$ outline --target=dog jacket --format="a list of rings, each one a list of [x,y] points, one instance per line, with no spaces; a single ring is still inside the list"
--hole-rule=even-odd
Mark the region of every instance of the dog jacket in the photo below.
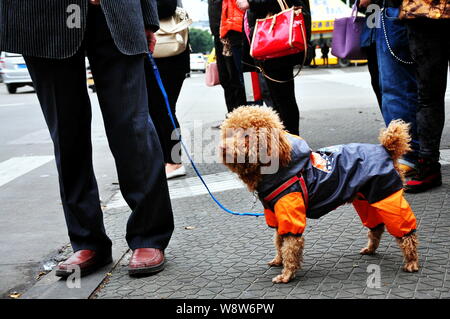
[[[279,235],[301,235],[306,225],[306,218],[317,219],[346,203],[352,202],[366,227],[373,228],[384,223],[390,233],[397,237],[401,237],[415,230],[416,224],[414,214],[403,196],[403,183],[388,152],[382,145],[353,143],[341,146],[331,152],[312,152],[307,143],[299,137],[287,134],[288,139],[292,147],[291,154],[291,160],[288,166],[279,168],[275,173],[262,175],[262,180],[259,184],[257,190],[259,198],[263,204],[266,221],[269,227],[277,228]]]

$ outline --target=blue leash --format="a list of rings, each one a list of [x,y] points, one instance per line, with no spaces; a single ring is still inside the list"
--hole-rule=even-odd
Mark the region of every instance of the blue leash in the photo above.
[[[182,139],[179,131],[176,126],[175,120],[170,107],[170,103],[166,91],[162,82],[160,74],[154,59],[151,54],[148,54],[148,57],[153,69],[156,80],[160,88],[164,98],[166,105],[167,110],[173,126],[177,133],[177,136],[194,170],[201,181],[207,190],[210,196],[219,207],[226,212],[233,215],[242,216],[256,216],[254,217],[265,216],[261,213],[241,213],[232,211],[228,209],[221,204],[219,200],[217,200],[210,190],[199,171],[190,155],[188,150]]]

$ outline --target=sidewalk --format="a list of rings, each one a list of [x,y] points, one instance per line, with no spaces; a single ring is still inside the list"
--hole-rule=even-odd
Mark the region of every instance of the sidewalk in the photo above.
[[[411,274],[402,272],[402,255],[393,237],[385,233],[375,256],[361,256],[358,251],[367,244],[366,230],[351,206],[346,205],[318,220],[308,220],[305,236],[304,262],[295,279],[287,284],[272,284],[271,279],[279,273],[280,268],[269,268],[266,263],[274,257],[273,231],[266,226],[264,218],[232,216],[220,210],[201,187],[192,169],[186,164],[189,173],[186,177],[169,182],[175,219],[175,232],[166,253],[167,263],[164,271],[153,276],[142,278],[128,277],[127,268],[130,253],[124,239],[126,222],[130,210],[124,205],[117,188],[116,194],[106,202],[105,213],[106,229],[114,244],[114,265],[81,280],[81,288],[67,289],[66,283],[54,277],[53,273],[44,276],[34,287],[24,294],[22,298],[171,298],[390,298],[450,298],[450,244],[447,240],[450,228],[450,150],[443,152],[443,186],[428,193],[407,196],[418,219],[419,250],[421,270],[417,273]],[[301,112],[300,132],[312,149],[330,145],[354,142],[377,143],[378,131],[383,125],[378,109],[365,107],[357,108],[353,106],[348,108],[306,110]],[[216,191],[215,195],[229,210],[261,212],[262,208],[259,202],[253,207],[254,198],[222,164],[199,164],[199,169]],[[380,266],[381,284],[379,288],[368,288],[367,279],[371,274],[367,272],[369,265]],[[450,125],[446,124],[441,147],[450,149]],[[181,122],[185,128],[192,119],[200,116],[185,109],[187,120]],[[302,81],[313,83],[320,74],[303,77]],[[209,143],[220,134],[216,129],[214,136],[201,142]],[[306,91],[310,87],[306,84],[300,88]],[[67,249],[63,255],[68,256],[71,249]],[[205,128],[217,123],[206,123]],[[344,103],[339,101],[329,100],[333,103]]]
[[[93,294],[92,298],[450,298],[450,267],[448,234],[450,227],[450,165],[443,168],[445,186],[428,193],[408,197],[419,221],[418,233],[420,241],[419,249],[421,269],[415,275],[401,271],[402,256],[394,239],[386,233],[375,256],[361,256],[358,252],[366,243],[366,232],[353,208],[348,205],[340,208],[318,221],[309,220],[305,240],[304,263],[295,280],[287,284],[273,285],[270,279],[278,273],[278,268],[269,268],[266,264],[273,256],[272,231],[266,227],[263,218],[251,218],[231,216],[222,212],[205,196],[173,201],[177,227],[172,241],[166,252],[167,264],[165,271],[154,276],[143,278],[129,278],[126,269],[130,253],[126,254],[104,284]],[[260,207],[251,209],[252,196],[243,190],[222,192],[219,197],[228,208],[243,211],[260,211]],[[381,272],[381,288],[368,288],[366,282],[369,275],[367,271],[369,265],[379,265]]]
[[[126,269],[130,253],[126,254],[103,286],[98,289],[92,298],[413,298],[450,298],[449,258],[450,244],[446,241],[450,227],[450,166],[443,166],[444,186],[432,192],[407,197],[419,220],[421,271],[415,274],[404,273],[401,269],[402,257],[394,238],[385,233],[376,256],[360,256],[359,251],[367,242],[366,232],[352,206],[342,207],[319,220],[309,220],[305,237],[304,263],[295,280],[285,285],[273,285],[271,280],[280,270],[276,268],[270,268],[265,264],[273,258],[274,250],[272,242],[273,231],[266,226],[263,218],[231,216],[221,211],[207,195],[173,200],[176,228],[172,241],[166,252],[167,266],[164,272],[148,278],[129,278]],[[335,122],[324,121],[325,114],[314,121],[301,121],[305,137],[314,149],[326,142],[331,144],[341,142],[342,138],[369,142],[382,124],[377,122],[378,114],[365,112],[350,116],[350,111],[337,114],[328,114]],[[253,196],[243,188],[219,193],[218,197],[229,209],[243,211],[262,211],[259,202],[252,210]],[[379,265],[381,270],[381,288],[367,288],[367,267],[371,264]],[[317,127],[309,127],[320,121],[328,124],[329,131],[313,137],[311,133],[318,132]],[[201,167],[210,174],[215,171],[210,167]],[[312,115],[304,112],[303,116],[309,119]],[[224,170],[219,165],[215,170]]]

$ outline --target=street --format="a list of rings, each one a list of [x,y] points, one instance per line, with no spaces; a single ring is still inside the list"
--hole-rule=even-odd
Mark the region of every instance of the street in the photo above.
[[[24,294],[36,284],[36,279],[43,270],[49,271],[56,262],[55,257],[67,250],[68,236],[59,196],[58,179],[53,156],[53,148],[37,98],[31,87],[20,88],[17,94],[8,94],[4,85],[0,83],[0,297],[6,298],[14,292]],[[296,92],[301,115],[300,130],[302,136],[313,149],[330,145],[354,142],[377,143],[378,130],[384,126],[371,86],[366,66],[344,68],[305,69],[296,80]],[[193,227],[192,234],[198,229],[201,233],[187,236],[206,239],[192,250],[200,254],[202,249],[206,251],[204,256],[199,258],[199,262],[210,262],[210,268],[225,267],[221,262],[237,252],[244,255],[233,262],[246,261],[245,254],[254,251],[258,261],[273,253],[269,251],[262,255],[250,234],[242,233],[242,226],[226,232],[226,227],[233,227],[232,223],[211,201],[190,167],[186,177],[169,182],[176,218],[174,241],[168,249],[187,249],[184,234],[190,230],[185,227]],[[112,272],[111,284],[92,296],[108,298],[116,296],[127,298],[134,295],[117,292],[129,283],[124,267],[128,253],[123,242],[127,212],[124,202],[120,195],[114,162],[108,146],[96,95],[90,92],[93,108],[92,135],[94,154],[94,166],[103,205],[105,210],[107,231],[118,243],[116,267]],[[210,128],[224,119],[226,112],[222,88],[218,86],[212,88],[204,86],[204,74],[194,73],[185,82],[177,107],[177,115],[183,130],[194,131],[192,142],[197,148],[217,140],[218,131]],[[237,210],[261,209],[251,205],[252,196],[245,191],[240,183],[221,164],[198,161],[200,169],[213,190],[226,204]],[[154,283],[140,280],[141,285],[159,285],[147,294],[134,296],[160,298],[190,297],[189,292],[176,294],[177,287],[161,289],[170,280]],[[448,223],[450,219],[450,210],[445,217],[444,201],[449,197],[449,165],[444,168],[444,186],[435,192],[430,192],[432,198],[439,202],[436,209],[442,211],[440,216]],[[176,270],[177,264],[182,264],[193,257],[188,254],[178,257],[169,250],[167,275],[177,279],[180,285],[189,285],[191,279],[184,281],[169,272]],[[443,165],[450,163],[450,133],[450,121],[447,121],[441,145]],[[230,242],[227,250],[208,261],[207,253],[215,248],[209,245],[211,238]],[[226,295],[221,289],[217,294],[203,295],[199,294],[197,290],[197,297],[226,297],[257,298],[263,296],[252,292]],[[249,260],[242,272],[252,268],[249,278],[263,274],[262,265]],[[358,235],[358,242],[366,242],[365,233],[360,226],[352,233]],[[450,110],[450,83],[449,79],[446,98],[447,115]],[[264,223],[261,218],[255,225],[255,230],[263,230],[267,234]],[[392,243],[395,262],[400,263],[400,255]],[[450,270],[448,263],[442,267],[443,277],[448,276]],[[214,217],[224,225],[223,229],[215,230]],[[264,247],[271,247],[271,235],[265,237]],[[322,228],[323,237],[332,240],[332,234]],[[421,202],[412,199],[413,208],[421,209]],[[198,129],[204,133],[200,137],[194,133]],[[96,287],[85,294],[89,298]],[[351,218],[346,217],[344,221],[351,222],[356,215]],[[426,211],[432,209],[432,205],[422,208]],[[267,273],[264,278],[270,281],[270,277]],[[235,242],[230,240],[230,236],[235,236]],[[315,252],[309,251],[310,259]],[[184,156],[186,167],[190,166]],[[356,254],[356,248],[349,244]],[[164,271],[157,278],[164,277]],[[418,198],[428,198],[421,194]],[[247,253],[243,247],[251,249]],[[338,249],[333,254],[340,254]],[[206,274],[203,279],[208,282]]]

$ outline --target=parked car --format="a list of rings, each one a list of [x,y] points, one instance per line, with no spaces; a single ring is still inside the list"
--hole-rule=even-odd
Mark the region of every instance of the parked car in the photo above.
[[[201,53],[194,53],[190,54],[190,67],[191,71],[200,71],[204,73],[206,72],[206,61],[204,55]]]
[[[28,85],[33,86],[31,78],[24,60],[22,55],[13,53],[2,52],[0,55],[0,75],[3,81],[6,85],[7,89],[10,94],[16,94],[17,88]]]

